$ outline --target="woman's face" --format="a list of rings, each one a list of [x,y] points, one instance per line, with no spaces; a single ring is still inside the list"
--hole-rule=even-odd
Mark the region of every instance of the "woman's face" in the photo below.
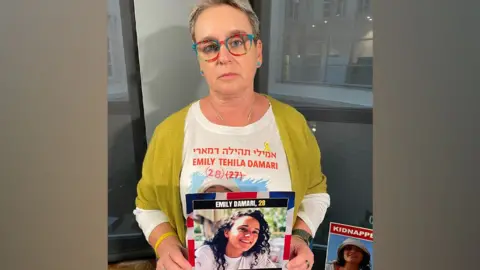
[[[225,232],[225,236],[228,240],[228,244],[235,248],[235,249],[240,250],[243,252],[247,251],[254,246],[258,238],[260,230],[260,226],[259,222],[255,218],[248,216],[243,216],[236,220],[231,229]]]
[[[363,258],[363,253],[361,249],[355,246],[351,245],[346,245],[343,252],[345,261],[348,263],[359,264],[362,262]]]
[[[219,57],[215,61],[209,62],[199,59],[200,68],[203,72],[205,79],[212,90],[220,92],[223,94],[235,94],[249,87],[253,87],[253,83],[257,67],[257,62],[262,62],[262,48],[261,41],[258,41],[256,47],[253,43],[247,54],[239,56],[234,56],[222,45],[219,52]],[[241,11],[227,5],[219,5],[204,10],[197,19],[195,26],[195,42],[199,42],[212,39],[222,41],[236,34],[254,34],[247,15]],[[222,76],[226,74],[231,74],[228,76]]]

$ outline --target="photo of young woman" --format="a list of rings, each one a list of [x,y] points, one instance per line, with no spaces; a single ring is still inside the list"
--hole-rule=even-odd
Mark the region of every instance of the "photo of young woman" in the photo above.
[[[334,261],[327,263],[325,270],[341,270],[345,269],[360,270],[371,270],[370,263],[371,255],[368,249],[360,241],[351,238],[347,238],[337,249],[337,257]]]
[[[269,241],[270,237],[269,225],[266,221],[262,212],[258,210],[248,210],[244,211],[236,211],[224,222],[216,232],[213,238],[195,251],[195,270],[220,270],[274,268],[279,268],[269,259],[270,247]]]

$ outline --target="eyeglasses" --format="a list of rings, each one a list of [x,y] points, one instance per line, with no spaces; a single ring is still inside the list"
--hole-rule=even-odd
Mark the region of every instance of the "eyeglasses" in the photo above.
[[[251,48],[254,40],[254,35],[250,34],[236,34],[228,38],[223,41],[213,40],[207,40],[196,43],[192,45],[192,49],[196,52],[197,56],[201,59],[208,62],[212,62],[217,60],[219,56],[220,48],[223,43],[227,49],[232,55],[237,56],[241,56],[247,54]]]

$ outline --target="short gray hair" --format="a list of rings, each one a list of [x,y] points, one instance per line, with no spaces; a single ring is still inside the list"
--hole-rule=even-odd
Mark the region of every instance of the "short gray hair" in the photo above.
[[[192,39],[195,43],[195,25],[198,18],[201,13],[208,8],[215,6],[222,5],[227,5],[237,9],[245,13],[248,17],[250,23],[252,27],[253,33],[255,40],[258,40],[260,36],[260,24],[259,20],[252,7],[248,0],[198,0],[199,3],[195,6],[189,17],[189,26]]]

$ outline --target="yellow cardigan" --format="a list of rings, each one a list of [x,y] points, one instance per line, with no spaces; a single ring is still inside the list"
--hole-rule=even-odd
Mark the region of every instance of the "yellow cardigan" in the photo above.
[[[181,243],[185,246],[186,226],[181,203],[179,180],[182,167],[182,154],[184,138],[184,129],[185,119],[191,104],[171,115],[156,127],[147,150],[143,165],[142,176],[137,187],[136,207],[143,209],[152,210],[158,209],[164,212],[167,216],[171,225],[177,233]],[[265,96],[269,99],[274,114],[283,146],[288,160],[292,189],[295,193],[295,199],[294,220],[296,220],[299,206],[305,195],[310,194],[327,192],[326,176],[322,173],[320,163],[321,155],[317,142],[304,117],[292,107],[269,96]]]

